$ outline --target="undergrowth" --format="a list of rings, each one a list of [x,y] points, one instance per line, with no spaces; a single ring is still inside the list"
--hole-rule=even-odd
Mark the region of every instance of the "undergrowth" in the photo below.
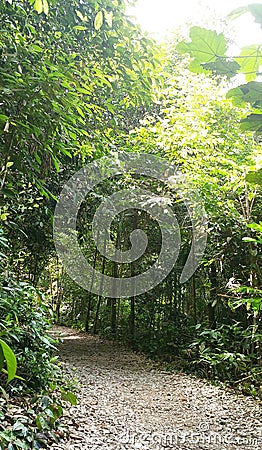
[[[49,307],[42,293],[28,283],[18,281],[9,270],[4,267],[5,254],[1,253],[0,268],[0,338],[12,351],[16,360],[17,367],[15,376],[9,383],[8,372],[11,368],[8,354],[2,355],[3,363],[2,372],[0,366],[0,450],[9,450],[50,448],[50,443],[59,441],[66,431],[60,423],[64,407],[70,404],[74,405],[78,402],[75,393],[76,384],[63,374],[57,354],[57,345],[59,341],[51,336],[50,331],[52,320]],[[7,241],[1,236],[0,242],[4,248]]]

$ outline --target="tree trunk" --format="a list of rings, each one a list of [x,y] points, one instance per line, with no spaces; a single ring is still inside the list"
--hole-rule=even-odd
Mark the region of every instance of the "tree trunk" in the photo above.
[[[92,291],[94,279],[94,274],[92,274],[92,277],[90,285],[90,289],[88,293],[88,305],[86,317],[85,324],[85,331],[88,332],[89,332],[89,325],[91,313],[92,305]],[[93,269],[97,268],[96,267],[97,256],[98,252],[97,247],[96,247],[93,264]]]
[[[209,274],[211,284],[210,291],[210,297],[208,305],[208,309],[209,327],[211,328],[215,328],[216,326],[215,307],[217,300],[217,287],[218,289],[217,282],[217,275],[215,263],[213,262],[210,267],[210,276]]]

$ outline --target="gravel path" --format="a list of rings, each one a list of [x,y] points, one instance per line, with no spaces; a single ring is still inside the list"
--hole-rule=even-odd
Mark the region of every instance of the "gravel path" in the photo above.
[[[79,397],[79,404],[68,411],[64,419],[69,428],[69,441],[51,447],[55,450],[155,450],[172,449],[179,450],[202,449],[215,450],[234,449],[253,450],[262,449],[262,435],[261,402],[214,387],[194,377],[178,373],[172,374],[162,371],[144,357],[136,354],[116,343],[109,342],[65,327],[56,327],[54,334],[60,334],[63,339],[60,349],[60,356],[66,370],[81,381],[81,390]]]

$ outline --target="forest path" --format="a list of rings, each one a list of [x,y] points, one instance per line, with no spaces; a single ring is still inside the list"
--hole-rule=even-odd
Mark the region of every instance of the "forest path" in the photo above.
[[[117,343],[95,337],[64,327],[55,327],[53,333],[63,338],[59,354],[66,371],[76,378],[80,380],[81,387],[78,406],[70,408],[64,419],[69,429],[69,441],[50,447],[57,450],[157,450],[170,449],[179,450],[202,449],[215,450],[234,449],[253,450],[262,449],[261,402],[208,385],[205,381],[180,373],[168,373],[163,371],[143,356],[136,354]]]

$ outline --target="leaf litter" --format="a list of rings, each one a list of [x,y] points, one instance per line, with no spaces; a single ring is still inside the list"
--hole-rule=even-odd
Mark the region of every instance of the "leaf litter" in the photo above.
[[[143,355],[135,353],[121,344],[64,327],[56,326],[52,332],[63,339],[59,351],[64,371],[79,381],[78,404],[66,410],[62,421],[68,428],[67,440],[52,445],[52,450],[162,450],[166,449],[183,450],[232,450],[236,449],[257,450],[262,448],[261,401],[209,384],[205,381],[186,374],[167,372]]]

